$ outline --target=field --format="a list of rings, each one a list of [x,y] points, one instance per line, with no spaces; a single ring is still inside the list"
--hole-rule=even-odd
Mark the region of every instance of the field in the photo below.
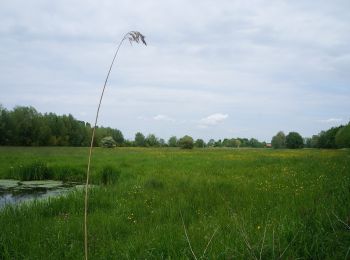
[[[189,151],[163,148],[156,149],[130,148],[104,149],[98,147],[94,152],[92,164],[92,182],[99,185],[91,189],[89,203],[89,254],[91,259],[215,259],[280,259],[350,259],[350,150],[313,150],[231,149],[197,149]],[[83,192],[77,191],[67,196],[15,207],[7,207],[0,211],[0,259],[83,259]],[[24,148],[0,147],[0,178],[19,177],[23,172],[22,168],[30,169],[34,162],[39,161],[47,166],[50,178],[79,181],[84,179],[88,148]],[[103,168],[108,165],[115,175],[103,182]]]

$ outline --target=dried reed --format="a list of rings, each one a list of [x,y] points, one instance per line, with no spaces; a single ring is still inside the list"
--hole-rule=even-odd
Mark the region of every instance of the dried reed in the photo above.
[[[126,33],[120,42],[115,53],[113,58],[108,72],[106,77],[100,97],[96,114],[95,121],[92,133],[90,146],[89,153],[87,169],[86,177],[85,194],[85,198],[84,221],[84,239],[85,255],[85,259],[88,260],[88,237],[87,219],[88,197],[88,192],[89,178],[91,161],[93,145],[95,133],[96,128],[100,109],[107,82],[112,68],[120,48],[123,42],[127,39],[132,46],[132,42],[141,43],[147,45],[145,40],[145,36],[139,32],[135,31],[131,31]]]

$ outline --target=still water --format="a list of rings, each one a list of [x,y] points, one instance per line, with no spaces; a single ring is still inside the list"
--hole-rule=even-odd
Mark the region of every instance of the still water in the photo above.
[[[60,181],[53,181],[49,180],[41,181],[29,181],[7,180],[0,180],[0,210],[4,207],[9,204],[17,204],[31,201],[40,199],[44,199],[52,197],[62,196],[73,190],[82,186],[77,183],[64,183]]]

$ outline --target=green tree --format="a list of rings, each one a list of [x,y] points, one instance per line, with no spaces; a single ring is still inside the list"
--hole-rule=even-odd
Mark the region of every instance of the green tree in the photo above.
[[[303,139],[301,135],[299,133],[295,132],[290,132],[286,137],[286,147],[291,149],[302,148],[303,148]]]
[[[349,124],[342,128],[338,130],[337,134],[336,132],[335,140],[336,146],[339,148],[350,148],[350,122]]]
[[[337,132],[344,126],[340,126],[338,127],[333,127],[327,130],[328,131],[323,131],[319,134],[318,145],[319,148],[337,148],[336,142],[335,139]]]
[[[187,135],[186,135],[180,139],[179,142],[179,146],[184,149],[192,149],[194,145],[194,143],[193,138]]]
[[[318,135],[314,135],[311,137],[310,146],[311,148],[315,148],[319,147],[318,140],[319,142],[319,137]]]
[[[241,141],[238,139],[234,139],[234,147],[239,148],[241,144]]]
[[[205,146],[205,143],[203,139],[197,139],[195,142],[195,147],[202,148],[206,147]]]
[[[145,145],[145,137],[141,132],[137,132],[135,135],[135,141],[134,139],[135,146],[144,147]]]
[[[168,146],[167,145],[164,139],[162,138],[160,138],[159,141],[159,146],[162,147]]]
[[[286,146],[286,137],[283,131],[279,131],[272,139],[271,144],[273,148],[278,149],[285,148]]]
[[[208,147],[213,147],[215,144],[215,140],[214,139],[210,139],[207,144]]]
[[[155,147],[155,146],[159,146],[159,142],[157,137],[153,134],[149,134],[145,140],[146,146]]]
[[[168,141],[169,148],[170,147],[176,147],[178,145],[178,141],[176,136],[171,136]]]

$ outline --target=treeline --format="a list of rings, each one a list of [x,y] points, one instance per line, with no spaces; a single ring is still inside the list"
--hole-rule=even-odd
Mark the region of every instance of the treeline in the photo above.
[[[254,138],[228,138],[216,140],[212,139],[206,142],[202,139],[198,139],[194,140],[191,136],[186,136],[179,138],[173,136],[166,140],[159,138],[153,134],[145,135],[140,132],[135,134],[134,140],[126,140],[120,130],[107,127],[97,127],[94,139],[94,146],[104,146],[108,147],[121,146],[154,147],[176,147],[189,148],[196,147],[200,148],[209,147],[233,147],[238,148],[242,147],[261,148],[272,146],[274,148],[339,148],[350,147],[350,123],[344,126],[335,127],[308,138],[303,138],[299,133],[291,132],[286,136],[281,130],[272,138],[271,145],[265,142],[261,142]],[[39,113],[35,108],[31,107],[18,106],[11,110],[7,110],[0,105],[0,145],[27,146],[89,146],[92,132],[92,128],[89,123],[75,119],[72,115],[57,115],[53,113]]]
[[[82,121],[77,120],[71,115],[66,115],[60,116],[53,113],[40,114],[34,107],[25,107],[19,106],[10,111],[0,106],[0,145],[27,146],[89,146],[90,144],[92,129],[90,124]],[[107,127],[100,127],[96,129],[94,141],[95,146],[99,145],[102,138],[106,136],[112,136],[115,141],[119,144],[124,143],[124,138],[120,130]]]
[[[42,114],[32,107],[18,106],[11,110],[7,110],[0,105],[0,145],[27,146],[89,146],[92,132],[92,128],[89,123],[75,119],[72,115],[57,115],[53,113],[48,113]],[[102,145],[107,147],[120,146],[155,147],[178,147],[189,148],[196,147],[200,148],[209,147],[248,147],[261,148],[266,147],[266,143],[253,138],[249,139],[245,138],[228,138],[216,140],[210,139],[208,143],[201,139],[193,140],[191,136],[186,136],[179,138],[172,136],[167,140],[157,137],[153,134],[145,135],[140,132],[136,133],[134,140],[126,140],[120,130],[107,127],[97,127],[94,139],[94,146]]]
[[[310,138],[302,138],[300,134],[296,132],[291,132],[286,136],[283,131],[278,132],[272,139],[271,143],[273,148],[320,148],[330,149],[345,148],[350,148],[350,122],[346,125],[342,125],[337,127],[333,127],[325,131],[321,131],[318,135],[314,135]]]

